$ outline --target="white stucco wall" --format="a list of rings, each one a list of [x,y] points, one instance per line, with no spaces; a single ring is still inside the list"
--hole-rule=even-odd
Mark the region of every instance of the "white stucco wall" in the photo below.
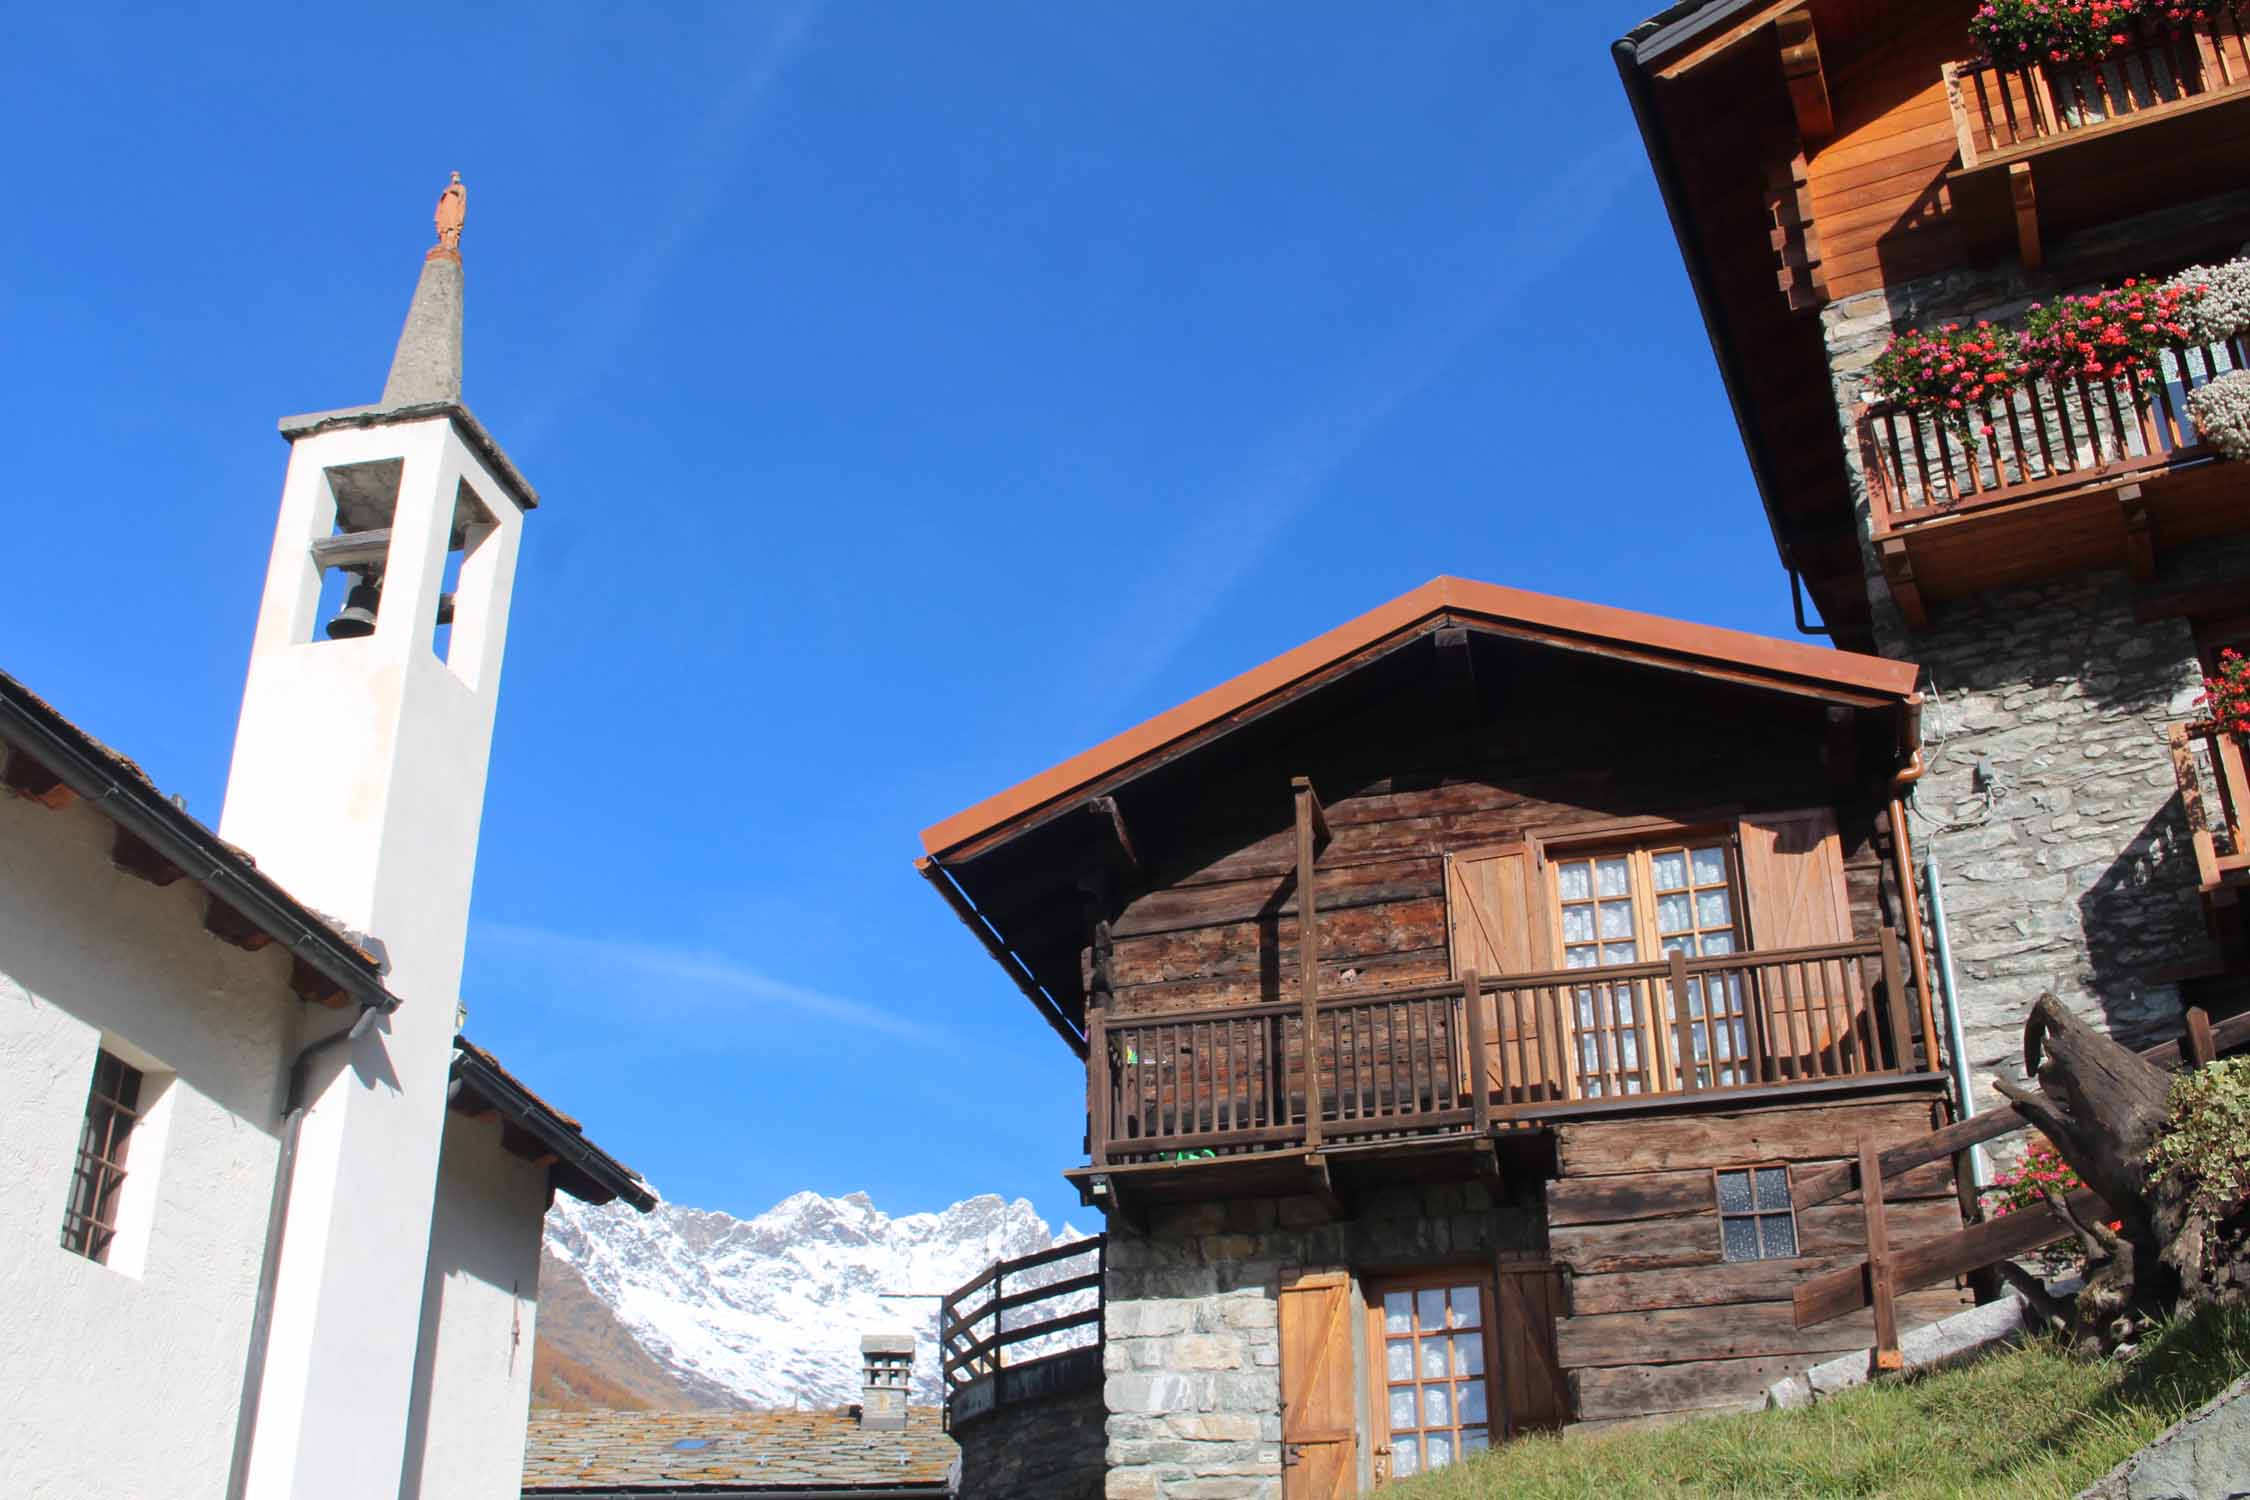
[[[432,1218],[412,1404],[399,1494],[402,1500],[505,1500],[519,1494],[532,1375],[534,1320],[549,1170],[503,1150],[501,1126],[447,1114]]]
[[[114,826],[81,803],[54,810],[0,794],[0,1456],[0,1492],[12,1496],[220,1495],[224,1491],[277,1151],[282,1073],[298,1039],[301,1007],[288,988],[289,957],[277,947],[249,954],[202,931],[202,893],[187,880],[158,889],[114,869],[109,856]],[[119,1243],[106,1267],[61,1248],[59,1234],[96,1053],[106,1038],[128,1059],[164,1065],[154,1109],[129,1148]]]

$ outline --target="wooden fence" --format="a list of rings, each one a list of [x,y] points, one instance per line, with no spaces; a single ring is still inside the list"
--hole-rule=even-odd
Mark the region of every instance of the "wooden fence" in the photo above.
[[[1928,413],[1884,405],[1866,407],[1858,426],[1868,480],[1874,531],[1879,535],[1970,507],[1998,504],[2091,484],[2116,482],[2216,456],[2186,414],[2186,396],[2219,375],[2250,367],[2250,338],[2239,336],[2221,343],[2177,347],[2166,354],[2158,379],[2118,381],[2039,376],[1987,404],[1970,435]]]
[[[2250,820],[2250,777],[2242,741],[2208,721],[2175,724],[2169,730],[2172,758],[2202,890],[2209,894],[2230,883],[2250,878],[2250,847],[2246,847],[2246,820]]]
[[[1100,1345],[1104,1312],[1103,1285],[1106,1237],[1098,1235],[1013,1259],[998,1261],[944,1298],[938,1311],[942,1385],[949,1402],[971,1383],[1043,1359]]]
[[[2147,33],[2139,43],[2094,66],[2060,66],[2043,63],[2008,68],[1985,58],[1946,64],[1942,70],[1964,169],[1969,170],[2124,122],[2149,118],[2250,87],[2250,48],[2240,15],[2218,5],[2211,19]]]

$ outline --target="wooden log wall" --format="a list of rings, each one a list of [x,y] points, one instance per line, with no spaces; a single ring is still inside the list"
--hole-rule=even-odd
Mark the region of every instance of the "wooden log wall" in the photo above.
[[[1862,1211],[1856,1194],[1796,1214],[1801,1257],[1791,1260],[1725,1261],[1711,1169],[1752,1164],[1832,1162],[1865,1129],[1886,1147],[1926,1134],[1934,1122],[1928,1096],[1899,1096],[1871,1101],[1723,1114],[1585,1122],[1557,1129],[1561,1177],[1546,1186],[1551,1257],[1565,1268],[1565,1315],[1557,1319],[1556,1342],[1580,1424],[1598,1425],[1753,1402],[1776,1380],[1874,1341],[1871,1313],[1797,1330],[1789,1297],[1798,1281],[1864,1257]],[[1889,1182],[1891,1239],[1902,1244],[1957,1230],[1961,1222],[1949,1165],[1939,1162]],[[1899,1299],[1901,1326],[1918,1326],[1969,1306],[1967,1293],[1940,1287]]]

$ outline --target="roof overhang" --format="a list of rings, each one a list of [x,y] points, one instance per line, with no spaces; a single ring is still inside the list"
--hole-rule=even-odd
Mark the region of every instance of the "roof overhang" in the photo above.
[[[449,421],[462,440],[476,453],[522,511],[537,509],[540,497],[495,438],[467,406],[459,401],[432,401],[389,406],[368,405],[283,417],[276,426],[289,443],[330,431],[373,428],[443,418]]]
[[[925,866],[966,858],[1197,744],[1238,727],[1315,680],[1365,662],[1430,632],[1454,626],[1560,649],[1860,708],[1908,707],[1915,694],[1916,665],[1451,577],[1440,577],[922,831]]]
[[[599,1204],[622,1198],[642,1213],[655,1207],[657,1194],[635,1173],[586,1138],[577,1122],[553,1109],[503,1068],[492,1054],[457,1035],[447,1102],[458,1113],[475,1114],[490,1110],[498,1114],[504,1124],[554,1158],[554,1185],[584,1201]]]

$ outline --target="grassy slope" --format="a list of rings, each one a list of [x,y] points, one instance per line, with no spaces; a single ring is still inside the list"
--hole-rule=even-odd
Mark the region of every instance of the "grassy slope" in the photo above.
[[[2132,1365],[2079,1362],[2044,1341],[1955,1371],[1854,1391],[1803,1412],[1772,1412],[1694,1422],[1659,1430],[1520,1442],[1469,1465],[1399,1484],[1385,1493],[1401,1500],[1558,1500],[1568,1497],[1610,1500],[1623,1496],[1903,1496],[2052,1497],[2072,1495],[2250,1368],[2250,1309],[2237,1308],[2179,1324],[2148,1342]]]

